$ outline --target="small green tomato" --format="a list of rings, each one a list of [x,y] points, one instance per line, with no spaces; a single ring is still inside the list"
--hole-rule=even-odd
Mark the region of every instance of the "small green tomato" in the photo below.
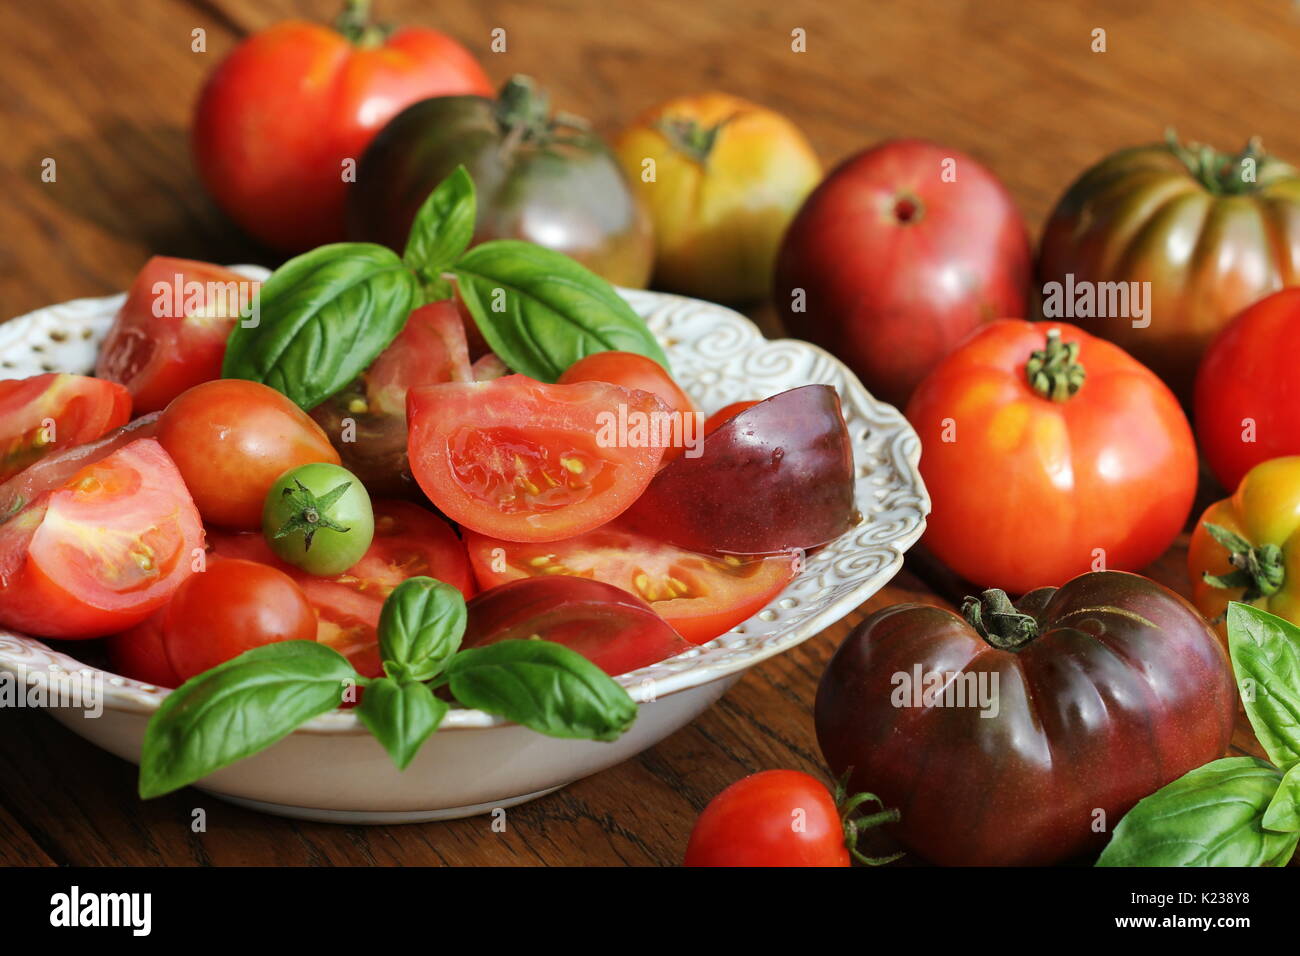
[[[372,543],[374,524],[371,502],[362,482],[348,470],[334,464],[316,463],[290,469],[278,478],[269,491],[263,507],[263,531],[271,549],[280,558],[313,574],[325,576],[340,574],[359,561]]]

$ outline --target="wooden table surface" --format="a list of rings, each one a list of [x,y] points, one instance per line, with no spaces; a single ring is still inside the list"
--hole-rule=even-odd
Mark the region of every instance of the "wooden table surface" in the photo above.
[[[658,0],[652,3],[591,0],[376,0],[381,18],[444,28],[480,56],[494,81],[518,71],[533,74],[549,86],[559,107],[586,115],[606,132],[663,97],[716,87],[780,109],[802,126],[828,165],[883,138],[916,134],[965,150],[989,164],[1008,184],[1036,235],[1055,198],[1082,168],[1116,147],[1159,138],[1168,125],[1187,137],[1235,148],[1257,133],[1282,157],[1300,158],[1300,132],[1290,100],[1300,55],[1300,7],[1282,0],[1223,3],[1195,0],[1053,4],[815,0]],[[836,644],[866,612],[901,601],[951,602],[962,588],[917,554],[891,585],[835,627],[747,674],[710,712],[639,758],[509,812],[507,832],[493,834],[487,817],[439,824],[358,828],[288,821],[244,811],[190,790],[144,804],[135,797],[135,769],[72,735],[42,714],[17,709],[4,715],[0,742],[0,864],[678,864],[694,818],[712,796],[741,775],[767,768],[796,768],[823,774],[810,716],[817,680]],[[332,18],[336,0],[6,0],[0,12],[0,316],[13,316],[53,302],[121,290],[151,253],[275,265],[275,257],[238,233],[203,195],[186,145],[189,113],[205,74],[243,35],[290,16]],[[1184,592],[1183,541],[1150,572]],[[507,29],[507,53],[488,52],[490,30]],[[207,832],[191,833],[191,812],[206,808]],[[794,28],[807,31],[807,53],[789,49]],[[194,29],[206,30],[207,53],[190,51]],[[41,182],[44,159],[57,162],[57,182]],[[1236,746],[1255,753],[1257,746],[1244,726]],[[1092,52],[1096,29],[1105,30],[1106,52]]]

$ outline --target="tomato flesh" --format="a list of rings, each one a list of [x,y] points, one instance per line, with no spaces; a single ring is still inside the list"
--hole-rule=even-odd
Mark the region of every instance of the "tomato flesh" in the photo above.
[[[57,449],[73,447],[99,438],[109,431],[125,424],[130,417],[131,399],[124,386],[85,376],[61,373],[50,373],[19,380],[0,380],[0,483],[6,480]]]

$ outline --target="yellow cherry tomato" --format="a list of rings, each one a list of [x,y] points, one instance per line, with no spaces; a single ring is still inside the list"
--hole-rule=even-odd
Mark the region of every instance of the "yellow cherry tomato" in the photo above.
[[[821,176],[821,163],[803,134],[786,117],[738,97],[714,92],[671,99],[647,111],[617,137],[616,152],[654,223],[656,238],[655,282],[660,287],[695,296],[729,302],[754,300],[769,294],[775,258],[786,227]]]

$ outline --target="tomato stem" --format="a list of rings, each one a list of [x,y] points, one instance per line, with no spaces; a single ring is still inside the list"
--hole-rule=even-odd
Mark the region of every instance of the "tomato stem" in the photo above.
[[[961,614],[977,633],[991,646],[997,649],[1015,651],[1027,645],[1039,636],[1039,624],[1033,616],[1019,611],[1004,590],[994,588],[984,591],[980,597],[966,596],[961,605]]]
[[[1266,160],[1259,137],[1252,137],[1241,151],[1235,154],[1220,152],[1208,145],[1193,142],[1183,145],[1179,141],[1173,128],[1166,130],[1166,146],[1184,164],[1195,179],[1211,193],[1217,195],[1230,195],[1247,193],[1255,190],[1259,185],[1258,169]],[[1245,175],[1248,159],[1252,176]]]
[[[1026,374],[1030,385],[1038,394],[1055,402],[1063,402],[1074,396],[1082,387],[1086,378],[1086,370],[1078,360],[1079,346],[1078,342],[1062,343],[1059,329],[1054,328],[1047,331],[1045,349],[1032,352],[1026,364]]]
[[[832,796],[839,811],[844,835],[844,844],[853,859],[864,865],[877,866],[888,864],[904,856],[902,852],[882,857],[869,856],[858,850],[857,843],[862,833],[872,828],[900,821],[901,815],[897,808],[885,808],[882,800],[873,793],[862,792],[846,797],[848,784],[853,768],[849,767],[836,785]],[[874,802],[881,806],[881,811],[856,819],[851,818],[862,804],[867,802]]]
[[[1235,570],[1225,575],[1213,575],[1207,572],[1203,573],[1203,580],[1212,587],[1229,589],[1244,588],[1242,600],[1247,603],[1276,594],[1285,582],[1285,563],[1281,548],[1273,544],[1255,546],[1239,535],[1221,526],[1207,523],[1204,528],[1217,542],[1229,552],[1229,560]]]
[[[371,0],[345,0],[344,8],[334,21],[334,28],[355,46],[366,48],[382,46],[394,28],[391,24],[376,24],[371,21]]]
[[[716,144],[719,134],[730,118],[722,121],[710,127],[705,127],[690,118],[665,118],[658,119],[654,126],[669,142],[674,148],[688,156],[691,160],[700,165],[705,165]]]

